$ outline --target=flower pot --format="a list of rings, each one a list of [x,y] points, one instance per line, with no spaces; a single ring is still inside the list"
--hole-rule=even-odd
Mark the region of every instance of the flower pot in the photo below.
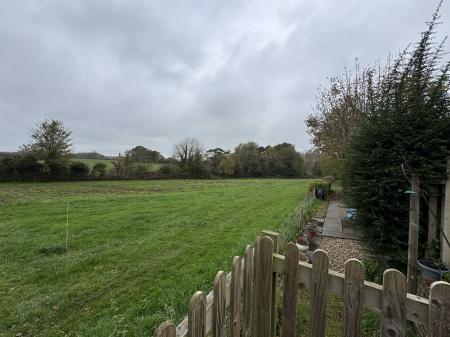
[[[445,273],[449,271],[450,270],[433,262],[425,259],[421,259],[419,260],[418,261],[418,268],[420,272],[421,277],[425,280],[430,282],[439,281]]]
[[[298,244],[298,242],[296,245],[300,252],[303,253],[307,252],[309,248],[309,245],[302,244]]]

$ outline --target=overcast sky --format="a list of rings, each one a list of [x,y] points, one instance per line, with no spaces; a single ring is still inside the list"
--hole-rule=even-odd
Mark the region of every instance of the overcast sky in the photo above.
[[[318,85],[325,84],[327,77],[340,72],[357,57],[364,64],[386,59],[389,54],[396,54],[410,42],[415,42],[435,9],[438,0],[297,0],[256,0],[198,1],[144,0],[106,0],[66,1],[0,0],[0,151],[12,151],[28,141],[30,129],[45,118],[60,119],[73,130],[74,150],[79,151],[97,151],[106,154],[116,154],[137,145],[143,145],[170,155],[175,142],[187,136],[195,136],[208,148],[220,146],[229,150],[240,142],[253,140],[262,145],[291,141],[299,151],[311,148],[304,121],[311,110]],[[442,34],[450,32],[450,6],[447,0],[441,11],[443,23],[439,29]]]

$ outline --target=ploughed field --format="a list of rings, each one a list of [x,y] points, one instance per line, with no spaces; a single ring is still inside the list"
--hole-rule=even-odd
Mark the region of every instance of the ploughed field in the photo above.
[[[257,179],[231,180],[108,181],[94,182],[0,184],[0,336],[151,336],[157,324],[168,318],[178,322],[187,311],[187,304],[193,292],[199,289],[209,291],[217,270],[229,270],[233,256],[242,254],[246,244],[252,243],[261,229],[275,229],[293,210],[306,193],[310,180]]]

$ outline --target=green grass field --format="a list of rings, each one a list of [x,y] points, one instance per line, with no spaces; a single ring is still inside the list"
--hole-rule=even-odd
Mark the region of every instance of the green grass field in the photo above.
[[[73,161],[82,162],[89,166],[90,169],[92,169],[96,163],[104,163],[106,166],[106,170],[110,170],[114,168],[113,163],[112,165],[113,160],[107,159],[73,159]],[[161,164],[155,163],[141,163],[139,164],[146,166],[150,172],[154,172],[158,170],[161,166]]]
[[[178,322],[187,311],[188,300],[195,290],[209,291],[217,270],[229,270],[233,256],[242,254],[246,244],[254,242],[255,237],[263,228],[275,229],[293,210],[306,193],[309,180],[255,180],[219,180],[119,181],[17,184],[0,184],[0,336],[151,336],[156,325],[167,318]],[[69,249],[65,253],[67,201],[69,204]]]

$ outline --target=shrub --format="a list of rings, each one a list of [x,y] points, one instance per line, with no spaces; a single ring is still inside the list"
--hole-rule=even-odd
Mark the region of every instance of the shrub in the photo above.
[[[94,177],[104,177],[106,173],[106,167],[107,167],[105,163],[104,163],[99,162],[94,165],[92,170],[91,172]]]
[[[177,165],[171,164],[163,164],[158,171],[164,179],[165,178],[176,178],[180,177],[180,169]]]
[[[347,153],[343,180],[346,197],[350,207],[356,208],[357,212],[355,222],[362,231],[365,241],[376,255],[390,256],[392,261],[405,262],[408,242],[408,215],[409,205],[407,197],[404,193],[410,186],[408,179],[412,173],[419,175],[422,180],[444,179],[446,172],[446,159],[450,154],[450,112],[449,83],[449,62],[442,70],[438,70],[441,63],[441,45],[437,47],[432,38],[438,17],[436,13],[432,21],[414,50],[409,53],[403,53],[386,74],[372,100],[369,114],[352,138]],[[402,165],[408,169],[407,175],[402,169]]]
[[[15,179],[16,177],[16,173],[15,158],[11,156],[8,156],[0,160],[0,181],[10,181]]]
[[[63,180],[67,179],[68,171],[68,167],[66,162],[65,161],[55,160],[48,160],[45,165],[45,169],[46,177],[50,180],[56,181],[59,180]]]
[[[32,181],[41,180],[43,177],[44,165],[38,161],[34,156],[30,155],[23,155],[25,156],[18,157],[15,162],[15,167],[17,174],[19,180],[26,181]]]
[[[89,168],[85,163],[81,162],[72,162],[69,167],[69,174],[71,179],[76,180],[83,180],[87,179],[89,172]]]

